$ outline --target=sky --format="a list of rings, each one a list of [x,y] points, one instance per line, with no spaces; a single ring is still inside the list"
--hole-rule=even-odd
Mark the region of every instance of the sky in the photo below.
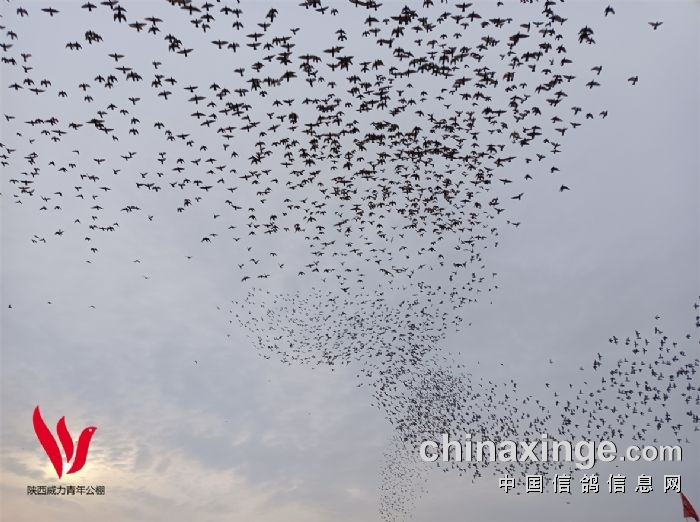
[[[5,181],[14,171],[4,168],[2,194],[2,326],[0,428],[0,519],[14,522],[43,520],[66,521],[348,521],[378,520],[382,473],[395,447],[394,430],[365,387],[357,387],[357,366],[334,367],[284,363],[264,355],[229,313],[248,292],[235,266],[245,253],[232,246],[199,244],[209,209],[184,221],[173,214],[169,200],[140,199],[157,215],[152,226],[124,218],[117,234],[99,242],[99,256],[87,259],[80,233],[36,245],[29,240],[33,234],[51,236],[55,223],[37,211],[37,201],[13,204],[14,188]],[[575,2],[566,9],[579,25],[596,22],[595,50],[572,49],[583,65],[603,64],[606,86],[586,104],[607,108],[610,114],[565,135],[556,163],[571,190],[560,194],[560,181],[539,180],[509,217],[522,225],[500,229],[499,245],[483,254],[489,271],[498,273],[498,289],[463,311],[464,327],[447,332],[438,349],[474,374],[499,382],[516,379],[522,392],[550,398],[545,381],[556,391],[586,379],[578,367],[589,366],[596,353],[621,357],[607,339],[653,329],[655,314],[670,338],[696,332],[693,305],[700,294],[699,144],[700,140],[700,4],[692,2],[615,2],[615,25],[601,23],[604,4]],[[685,493],[700,508],[700,436],[688,422],[684,429],[683,462],[596,465],[598,474],[625,473],[629,487],[642,472],[654,476],[655,491],[646,495],[638,493],[582,495],[575,484],[573,495],[503,493],[491,475],[475,482],[416,461],[416,481],[425,488],[412,504],[412,520],[499,522],[682,520],[679,496],[659,491],[663,474],[681,474]],[[84,426],[97,426],[86,465],[78,474],[58,480],[32,429],[31,415],[37,404],[51,430],[62,415],[75,436]],[[70,79],[70,72],[96,65],[91,54],[81,61],[51,47],[82,28],[78,21],[34,17],[29,39],[22,40],[47,76]],[[22,120],[53,111],[52,101],[18,94],[6,87],[10,73],[3,64],[1,110]],[[28,497],[26,486],[60,484],[105,485],[106,495],[98,497]],[[280,293],[310,290],[300,279],[276,274],[259,290]],[[304,262],[308,256],[302,244],[279,244],[284,263]],[[161,140],[147,134],[130,142],[146,150],[159,150]],[[193,77],[226,64],[194,62]],[[5,120],[0,142],[21,142]],[[65,161],[72,148],[67,142],[50,149]],[[108,147],[100,140],[79,142],[82,151]],[[138,55],[138,41],[122,41],[119,48]],[[16,2],[2,5],[3,20],[14,17]],[[665,23],[655,33],[646,23],[659,18]],[[146,1],[134,9],[159,10]],[[633,87],[625,79],[633,74],[640,78]],[[105,195],[106,201],[119,201],[120,194]],[[69,102],[67,112],[82,110]],[[47,4],[28,2],[33,9]]]

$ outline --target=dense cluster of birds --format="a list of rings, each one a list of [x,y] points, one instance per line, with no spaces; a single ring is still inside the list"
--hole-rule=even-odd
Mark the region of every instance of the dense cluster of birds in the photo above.
[[[385,520],[402,520],[423,491],[426,464],[418,459],[420,445],[424,440],[441,441],[444,433],[463,443],[468,432],[474,441],[534,441],[546,432],[553,441],[635,441],[640,445],[664,443],[690,444],[689,431],[700,431],[700,368],[699,303],[694,303],[694,327],[675,339],[664,332],[658,315],[650,332],[641,327],[628,337],[610,337],[611,349],[601,349],[588,367],[572,368],[557,364],[558,373],[581,375],[564,389],[545,383],[543,393],[524,393],[515,379],[500,381],[475,374],[437,348],[448,330],[440,317],[430,313],[431,306],[414,299],[391,304],[365,295],[344,296],[299,294],[294,296],[264,292],[266,300],[262,303],[259,293],[249,292],[243,314],[238,306],[230,307],[231,323],[237,322],[250,332],[250,339],[263,356],[283,362],[333,366],[348,365],[357,370],[358,387],[369,387],[373,403],[396,430],[394,445],[389,451],[381,489],[381,514]],[[522,477],[526,473],[541,473],[564,468],[575,474],[575,464],[552,460],[536,462],[460,461],[453,459],[446,463],[438,459],[434,466],[476,479],[489,475]]]
[[[152,221],[165,211],[188,214],[200,208],[211,217],[199,241],[205,244],[231,240],[252,253],[239,263],[242,282],[268,279],[274,269],[301,275],[319,273],[343,290],[375,273],[384,278],[417,280],[438,273],[451,284],[463,273],[469,282],[482,281],[486,274],[480,260],[485,248],[497,244],[499,225],[520,225],[508,208],[525,197],[527,186],[542,174],[551,176],[548,190],[564,192],[570,189],[554,161],[567,135],[588,121],[607,117],[605,108],[584,107],[585,93],[601,86],[603,66],[575,67],[569,47],[594,44],[594,30],[586,25],[573,33],[553,0],[510,6],[425,1],[420,9],[366,0],[330,6],[316,0],[266,9],[230,2],[196,4],[189,0],[173,0],[154,14],[137,5],[126,7],[114,0],[100,2],[40,8],[33,4],[4,9],[2,60],[7,102],[6,125],[18,131],[1,144],[3,165],[10,168],[14,203],[36,205],[52,228],[31,238],[38,244],[70,234],[84,235],[87,257],[98,254],[101,237],[139,219]],[[304,242],[309,258],[300,267],[278,260],[273,237],[282,234]],[[70,31],[56,31],[42,43],[40,58],[30,51],[33,19],[49,16],[52,28],[69,19]],[[52,59],[61,64],[59,71],[49,65]],[[73,39],[58,40],[64,32]]]
[[[595,30],[566,17],[566,4],[549,0],[513,4],[426,0],[414,6],[368,0],[329,3],[321,0],[276,4],[171,0],[163,4],[89,1],[57,5],[8,2],[2,8],[3,139],[0,152],[4,175],[3,198],[47,218],[30,240],[38,246],[70,236],[81,238],[87,263],[98,260],[101,246],[122,231],[166,220],[192,224],[199,234],[192,248],[236,247],[235,278],[248,287],[229,310],[265,357],[308,364],[357,365],[358,386],[371,387],[373,400],[396,429],[400,457],[389,459],[381,492],[381,513],[387,520],[406,515],[420,488],[395,467],[411,468],[417,443],[438,433],[467,427],[484,439],[526,438],[551,425],[562,439],[600,433],[641,438],[667,427],[680,434],[677,412],[658,413],[679,396],[688,403],[690,422],[697,424],[698,389],[690,381],[699,364],[659,332],[649,341],[638,333],[621,343],[635,349],[607,369],[608,356],[594,360],[595,386],[590,377],[568,396],[561,390],[551,405],[519,392],[516,381],[498,383],[466,371],[438,349],[448,333],[461,325],[464,307],[497,288],[496,274],[489,270],[484,252],[497,246],[502,227],[518,227],[517,205],[538,181],[546,193],[562,197],[574,183],[554,160],[579,127],[609,115],[588,96],[603,85],[604,71],[594,54]],[[263,284],[292,276],[311,290],[273,295]],[[480,477],[486,465],[452,463],[446,468]],[[617,13],[610,5],[599,16],[605,24]],[[619,405],[602,400],[612,390],[618,395]],[[37,36],[36,21],[52,29]],[[498,472],[513,471],[509,465],[491,464]],[[651,30],[658,30],[663,22],[650,21]],[[635,74],[628,79],[631,88],[640,80]]]

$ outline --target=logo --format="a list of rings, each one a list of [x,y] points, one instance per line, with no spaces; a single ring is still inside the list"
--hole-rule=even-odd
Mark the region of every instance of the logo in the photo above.
[[[66,467],[72,460],[72,465],[66,473],[70,474],[81,470],[86,463],[89,445],[93,435],[97,428],[93,426],[87,427],[82,431],[75,446],[65,421],[65,417],[61,417],[56,426],[57,435],[63,449]],[[38,439],[56,471],[59,479],[63,476],[64,460],[55,437],[46,425],[41,416],[39,406],[36,406],[33,415],[33,426]]]

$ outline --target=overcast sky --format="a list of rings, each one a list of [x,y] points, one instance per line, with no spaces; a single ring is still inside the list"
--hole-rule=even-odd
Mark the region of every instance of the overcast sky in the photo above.
[[[36,210],[38,201],[14,205],[7,170],[2,187],[2,306],[0,514],[4,521],[242,521],[377,521],[381,473],[395,433],[380,411],[372,406],[370,392],[357,386],[356,369],[281,363],[260,357],[246,330],[230,322],[232,303],[248,292],[234,268],[240,253],[232,247],[203,248],[197,219],[179,220],[164,202],[152,228],[126,219],[118,232],[99,244],[101,254],[88,265],[80,233],[36,246],[29,240],[34,233],[52,236],[54,225]],[[500,382],[515,378],[525,392],[550,398],[544,380],[558,390],[580,380],[579,365],[589,366],[596,353],[611,349],[607,338],[652,330],[656,313],[671,338],[696,333],[694,304],[700,294],[700,4],[696,1],[617,2],[614,24],[602,24],[604,4],[580,2],[569,8],[578,25],[596,22],[596,54],[582,56],[581,67],[602,64],[607,74],[604,88],[589,104],[609,110],[606,120],[596,119],[564,138],[556,163],[572,190],[559,194],[560,181],[538,183],[510,217],[522,225],[502,228],[498,247],[484,254],[489,272],[498,272],[498,291],[462,312],[470,327],[448,332],[440,348],[475,374]],[[600,465],[601,494],[564,496],[504,494],[490,475],[476,482],[425,465],[426,493],[416,500],[413,520],[508,522],[681,520],[680,499],[660,491],[663,474],[681,474],[685,492],[700,509],[700,436],[686,420],[683,463]],[[60,483],[107,486],[105,497],[27,497],[26,486],[59,484],[32,428],[31,415],[37,403],[51,430],[63,415],[73,435],[89,424],[97,427],[85,469]],[[66,18],[59,28],[46,17],[33,17],[32,36],[22,35],[38,63],[55,77],[71,73],[48,51],[78,26]],[[51,114],[51,105],[8,90],[3,66],[1,110],[22,120]],[[654,476],[654,493],[607,494],[603,478],[618,472],[628,475],[628,490],[642,472]],[[305,290],[299,280],[279,276],[266,287],[275,292]],[[280,245],[285,260],[306,259],[298,245]],[[0,142],[19,142],[13,127],[3,122]],[[16,2],[2,5],[3,18],[14,17]],[[122,42],[121,49],[137,54],[134,42]],[[144,135],[143,150],[160,146]],[[651,20],[664,20],[656,33],[646,23]],[[102,147],[98,141],[79,144],[85,150]],[[625,79],[633,74],[640,77],[634,88]]]

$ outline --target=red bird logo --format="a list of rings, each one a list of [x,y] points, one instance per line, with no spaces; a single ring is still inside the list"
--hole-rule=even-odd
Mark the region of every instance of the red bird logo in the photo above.
[[[75,457],[67,474],[74,473],[82,469],[86,462],[89,445],[93,435],[97,428],[93,426],[87,427],[82,431],[74,448],[73,440],[67,428],[65,421],[65,417],[61,417],[57,424],[57,434],[65,455],[65,460],[66,466]],[[39,406],[36,406],[33,415],[33,426],[38,439],[52,464],[55,469],[59,479],[62,477],[64,461],[55,438],[44,422],[40,413]]]

